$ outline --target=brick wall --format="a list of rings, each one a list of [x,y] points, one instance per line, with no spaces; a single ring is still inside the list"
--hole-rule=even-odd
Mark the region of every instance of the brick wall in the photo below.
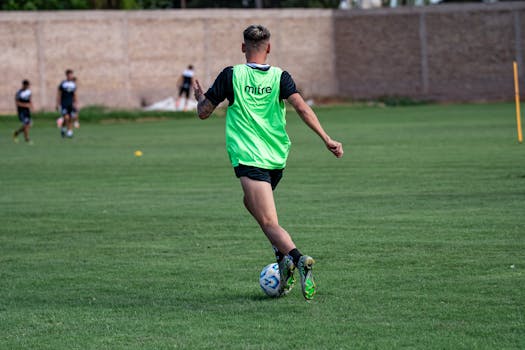
[[[525,3],[502,3],[497,4],[453,5],[417,8],[383,9],[372,11],[336,12],[334,16],[334,26],[338,83],[340,95],[356,98],[372,98],[387,95],[395,95],[445,101],[484,101],[509,100],[513,98],[512,60],[517,59],[523,72],[522,50],[525,31]],[[520,71],[521,78],[525,77]]]
[[[272,50],[268,63],[282,67],[291,73],[305,96],[337,96],[364,99],[393,95],[452,101],[512,99],[512,60],[516,59],[524,71],[522,48],[525,44],[525,3],[515,3],[460,5],[442,5],[432,7],[344,11],[292,9],[278,10],[96,11],[38,12],[0,12],[0,111],[13,111],[13,98],[23,78],[32,80],[34,100],[37,108],[53,109],[55,102],[56,90],[66,68],[74,69],[79,79],[79,97],[82,105],[102,105],[131,108],[139,107],[142,101],[151,102],[177,94],[176,82],[182,70],[190,63],[194,64],[198,77],[207,87],[225,66],[243,62],[244,58],[240,50],[243,29],[251,23],[262,23],[272,30]]]
[[[205,86],[209,86],[217,74],[226,66],[244,62],[244,56],[241,51],[242,30],[250,24],[262,23],[272,31],[272,50],[268,63],[288,69],[305,95],[335,95],[337,83],[335,76],[332,15],[331,11],[315,10],[263,10],[255,11],[233,10],[185,10],[181,11],[76,11],[25,13],[19,12],[6,12],[0,13],[0,111],[13,111],[15,92],[24,78],[31,79],[35,106],[53,110],[58,83],[63,79],[65,68],[73,68],[78,78],[80,105],[102,105],[131,108],[139,107],[143,100],[151,102],[174,95],[177,91],[176,83],[183,69],[191,62],[195,67],[197,76]],[[305,33],[309,33],[309,39],[305,40]]]

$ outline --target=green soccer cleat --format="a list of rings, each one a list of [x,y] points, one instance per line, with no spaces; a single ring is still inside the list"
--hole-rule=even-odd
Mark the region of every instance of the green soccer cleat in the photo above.
[[[294,275],[295,267],[292,260],[289,256],[286,256],[278,263],[279,267],[279,271],[281,283],[280,286],[280,291],[279,295],[286,295],[290,292],[293,287],[295,283],[295,279]]]
[[[18,133],[16,130],[13,134],[13,141],[14,143],[18,143],[19,141],[18,137]]]
[[[312,272],[312,268],[315,261],[311,256],[303,255],[300,259],[297,266],[301,278],[301,282],[302,292],[304,297],[307,301],[312,300],[316,292],[316,286],[313,277]]]

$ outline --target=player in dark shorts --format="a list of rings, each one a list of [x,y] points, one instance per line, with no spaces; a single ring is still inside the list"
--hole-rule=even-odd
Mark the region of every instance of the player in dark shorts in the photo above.
[[[33,108],[31,100],[31,96],[30,83],[28,80],[23,80],[22,84],[22,88],[18,90],[15,96],[15,102],[19,119],[22,125],[18,130],[14,131],[13,136],[14,143],[18,143],[18,135],[23,132],[25,140],[28,144],[33,144],[29,137],[29,131],[32,125],[31,112]]]
[[[71,113],[71,118],[73,122],[73,127],[78,129],[79,127],[80,129],[79,116],[79,110],[75,107],[73,105],[73,109]],[[56,121],[58,129],[59,128],[63,128],[61,127],[65,126],[65,121],[62,115],[62,113]],[[73,77],[72,80],[77,86],[78,87],[77,81],[77,77]],[[67,131],[67,127],[63,130]]]
[[[193,66],[189,65],[186,70],[183,71],[181,78],[178,80],[181,81],[178,98],[177,97],[176,105],[176,109],[179,110],[180,101],[183,94],[185,95],[185,100],[184,111],[186,111],[188,103],[189,98],[190,90],[193,85],[194,77],[194,73]]]
[[[62,81],[58,87],[56,101],[56,108],[60,111],[61,115],[64,119],[64,123],[61,127],[61,136],[71,138],[73,137],[73,120],[75,115],[75,111],[78,110],[77,94],[76,91],[77,87],[74,79],[73,71],[69,69],[65,71],[66,79]]]
[[[328,150],[338,158],[343,156],[343,148],[341,143],[334,140],[324,131],[315,113],[305,102],[297,90],[290,74],[277,67],[270,66],[266,63],[270,48],[270,31],[261,25],[251,25],[243,32],[244,40],[242,50],[246,57],[246,63],[225,68],[219,75],[210,89],[205,93],[197,80],[194,86],[195,96],[198,102],[197,112],[200,119],[207,119],[219,104],[227,98],[229,103],[226,114],[226,146],[231,163],[243,189],[245,207],[258,223],[273,247],[279,267],[281,282],[279,293],[285,296],[295,284],[294,271],[297,267],[301,280],[302,294],[306,300],[312,300],[316,291],[316,286],[313,278],[312,267],[315,261],[311,256],[303,255],[297,248],[288,232],[279,225],[273,192],[282,176],[286,163],[291,143],[286,130],[286,107],[283,100],[288,101],[295,109],[301,118],[323,141]]]
[[[73,123],[73,127],[77,129],[80,128],[80,116],[79,114],[80,112],[77,107],[74,107],[73,110],[72,115]],[[75,77],[73,77],[73,81],[77,86],[78,88],[77,78]]]

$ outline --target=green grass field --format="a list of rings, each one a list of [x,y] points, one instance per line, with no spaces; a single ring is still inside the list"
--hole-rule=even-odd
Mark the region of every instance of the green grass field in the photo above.
[[[284,178],[275,194],[282,225],[291,233],[300,249],[315,257],[318,294],[313,302],[305,303],[298,288],[284,299],[265,298],[258,286],[258,271],[273,260],[272,250],[260,230],[242,206],[240,186],[228,162],[224,146],[224,118],[167,120],[153,122],[83,123],[73,140],[61,140],[52,120],[35,120],[34,146],[12,143],[10,133],[18,124],[13,121],[0,121],[0,349],[389,349],[525,349],[525,145],[517,145],[513,104],[388,107],[330,107],[317,110],[328,133],[345,144],[345,157],[339,161],[326,151],[318,138],[291,112],[288,117],[288,130],[294,144]],[[145,153],[140,159],[132,155],[137,148]]]

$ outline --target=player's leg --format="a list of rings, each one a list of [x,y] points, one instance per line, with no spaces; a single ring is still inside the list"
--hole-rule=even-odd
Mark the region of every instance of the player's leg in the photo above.
[[[64,118],[61,116],[57,118],[56,121],[57,128],[62,128],[64,123]]]
[[[63,114],[64,121],[61,131],[62,129],[62,137],[64,137],[66,136],[69,129],[70,121],[70,115],[66,112],[67,113]]]
[[[13,141],[16,143],[18,143],[18,136],[19,134],[24,132],[24,125],[21,126],[21,127],[13,132]]]
[[[70,138],[73,137],[73,123],[72,112],[72,108],[68,108],[67,113],[64,117],[65,122],[67,131],[66,132],[66,137]]]
[[[244,194],[244,201],[245,205],[249,211],[256,220],[271,243],[281,252],[288,252],[296,248],[290,236],[279,224],[271,184],[264,181],[254,180],[244,176],[240,178]]]
[[[273,195],[273,190],[279,181],[280,177],[272,184],[264,181],[254,180],[242,175],[240,178],[244,193],[244,203],[248,210],[257,221],[268,238],[275,248],[285,256],[290,256],[294,265],[298,268],[301,279],[302,292],[305,299],[311,300],[316,292],[316,287],[312,272],[312,268],[315,261],[313,258],[307,255],[302,255],[293,242],[289,233],[280,226],[278,222],[278,218]],[[288,283],[283,284],[283,293],[286,294],[293,285],[293,266],[290,266],[290,272],[280,277]],[[286,259],[282,259],[279,265],[282,272],[287,265]]]
[[[187,111],[188,101],[189,101],[190,89],[188,88],[184,90],[184,93],[186,97],[185,96],[184,107],[184,111]]]
[[[242,175],[240,178],[244,193],[244,203],[248,210],[256,220],[272,244],[277,248],[279,252],[287,252],[284,256],[290,256],[294,265],[298,267],[301,278],[301,284],[303,296],[308,300],[312,299],[315,293],[316,286],[313,278],[312,267],[315,262],[314,259],[309,256],[301,254],[293,242],[288,232],[279,225],[273,194],[272,186],[269,182],[254,180]],[[293,265],[288,265],[286,258],[279,262],[281,277],[284,281],[282,294],[286,294],[293,286],[294,281],[293,276]],[[285,272],[284,267],[288,267]]]
[[[272,244],[272,248],[274,249],[274,254],[275,252],[277,262],[280,262],[283,258],[287,257],[287,256],[286,252],[290,250],[285,250],[288,248],[282,249],[283,248],[280,249],[275,245],[271,239],[269,239]],[[251,208],[252,204],[248,201],[246,194],[243,198],[244,205],[245,207],[252,216],[253,217],[259,222],[259,220],[257,220],[257,211],[252,210]],[[291,240],[290,236],[285,230],[281,228],[289,238]],[[245,178],[249,180],[251,179],[247,178]],[[252,180],[250,181],[254,181],[256,180]],[[292,245],[294,245],[293,243],[292,241]],[[264,233],[264,228],[263,231]]]
[[[79,111],[77,109],[73,108],[72,114],[73,122],[73,127],[77,129],[80,128],[79,117]]]
[[[291,251],[298,251],[289,234],[279,225],[273,195],[272,185],[266,181],[255,180],[242,176],[240,178],[244,193],[244,205],[250,213],[256,220],[271,243],[278,263],[281,280],[280,295],[286,295],[292,289],[295,283],[295,279],[293,275],[295,267],[291,257],[287,253]]]
[[[306,300],[312,300],[316,292],[316,285],[314,281],[312,270],[315,260],[310,256],[306,255],[302,255],[296,264],[297,269],[301,278],[301,285],[303,296]]]
[[[178,96],[176,100],[176,111],[180,110],[179,109],[181,97],[184,91],[183,87],[181,86],[179,90],[179,92]]]
[[[26,116],[24,112],[19,112],[19,116],[18,114],[19,119],[22,124],[21,127],[13,132],[13,141],[16,143],[18,143],[18,135],[22,133],[24,133],[25,127],[25,122]]]
[[[61,135],[63,139],[66,135],[67,129],[67,124],[66,119],[68,115],[67,108],[63,106],[60,107],[60,112],[61,116],[57,122],[57,126],[60,125]]]
[[[24,138],[26,142],[30,142],[29,134],[30,126],[31,128],[31,123],[29,122],[27,122],[23,127]]]

